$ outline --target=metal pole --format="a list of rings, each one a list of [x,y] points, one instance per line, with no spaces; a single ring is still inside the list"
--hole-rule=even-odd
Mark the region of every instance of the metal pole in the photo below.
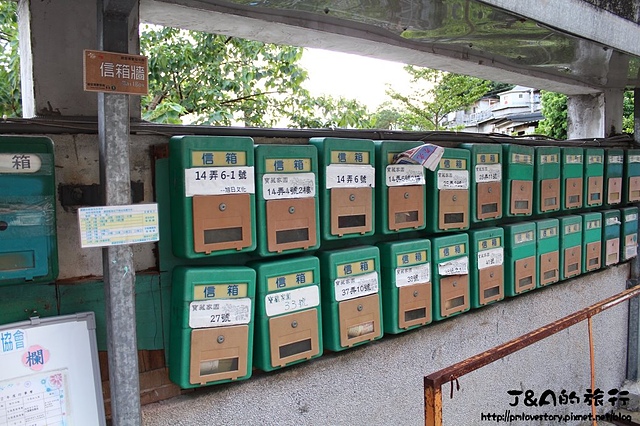
[[[136,426],[141,424],[135,302],[135,273],[132,248],[128,245],[108,247],[103,249],[103,269],[106,311],[107,338],[112,421],[115,426],[127,425]],[[129,95],[101,93],[98,96],[98,123],[100,162],[100,173],[105,205],[125,205],[131,203],[130,187],[129,140]],[[102,0],[98,0],[98,29],[100,50],[128,53],[128,13],[115,12],[106,10]]]
[[[640,298],[636,297],[629,301],[628,330],[627,363],[627,372],[626,376],[628,380],[637,381],[640,361],[639,353],[640,349]],[[640,88],[634,88],[634,139],[635,145],[640,146]],[[626,286],[629,288],[638,285],[640,278],[640,259],[636,257],[630,261],[630,276]]]

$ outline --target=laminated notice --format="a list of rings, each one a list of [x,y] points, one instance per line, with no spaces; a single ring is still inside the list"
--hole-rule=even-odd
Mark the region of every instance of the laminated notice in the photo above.
[[[423,263],[425,264],[416,265],[409,267],[396,268],[396,277],[395,281],[396,287],[402,287],[422,283],[426,283],[430,282],[430,263]]]
[[[438,264],[438,271],[439,275],[444,276],[459,275],[463,275],[468,274],[468,258],[469,257],[465,256],[460,258]]]
[[[378,276],[377,272],[374,272],[350,277],[339,278],[334,281],[335,297],[336,301],[342,301],[352,299],[370,294],[374,294],[378,292]]]
[[[369,165],[345,165],[331,164],[326,167],[326,189],[337,188],[350,188],[373,187],[375,186],[375,170],[373,166]]]
[[[504,260],[503,247],[499,247],[497,248],[491,249],[478,252],[478,270],[483,269],[488,267],[502,265]]]
[[[419,185],[425,185],[424,167],[420,165],[402,164],[394,164],[386,166],[386,185],[390,187],[396,186]]]
[[[295,173],[281,174],[269,173],[262,176],[263,188],[263,199],[267,200],[276,199],[310,198],[315,196],[315,192],[316,182],[314,173]]]
[[[438,190],[446,189],[463,190],[468,189],[469,185],[469,175],[468,171],[464,170],[439,170],[437,177],[437,184]]]
[[[476,183],[493,182],[498,182],[502,180],[502,164],[484,164],[482,165],[476,165],[475,173],[475,177]]]
[[[220,299],[196,301],[191,302],[189,306],[189,328],[204,328],[246,324],[250,323],[252,308],[252,302],[250,298],[240,298],[238,299]]]
[[[628,259],[636,256],[637,254],[637,246],[634,244],[625,247],[625,258]]]
[[[267,294],[265,297],[266,316],[270,317],[286,313],[290,313],[318,306],[320,302],[319,287],[315,285],[291,290]]]
[[[254,175],[254,167],[250,166],[238,166],[236,167],[202,167],[185,169],[185,196],[190,197],[197,195],[218,195],[241,194],[251,194],[255,193]]]

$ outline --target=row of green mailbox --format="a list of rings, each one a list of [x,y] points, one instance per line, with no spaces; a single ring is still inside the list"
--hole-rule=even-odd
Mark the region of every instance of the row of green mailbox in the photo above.
[[[321,356],[324,349],[340,351],[378,339],[385,333],[396,334],[502,300],[506,296],[513,296],[629,259],[637,254],[638,208],[631,207],[480,229],[428,239],[415,239],[318,252],[317,257],[307,256],[253,262],[246,266],[176,267],[173,273],[169,365],[170,378],[183,388],[194,387],[250,378],[253,366],[265,371],[270,371]]]
[[[331,138],[312,138],[309,145],[253,145],[253,139],[246,137],[181,136],[172,138],[170,144],[172,235],[173,252],[176,256],[187,259],[255,250],[260,257],[319,249],[323,241],[424,230],[428,234],[461,231],[484,224],[499,224],[503,218],[552,216],[575,210],[617,206],[640,201],[640,150],[488,144],[462,144],[460,148],[446,148],[434,172],[416,164],[396,164],[398,154],[419,146],[421,142],[389,141]]]

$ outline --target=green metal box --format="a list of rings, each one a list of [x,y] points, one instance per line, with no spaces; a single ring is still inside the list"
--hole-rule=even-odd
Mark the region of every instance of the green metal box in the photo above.
[[[533,147],[529,146],[510,144],[503,144],[503,179],[504,185],[503,192],[504,200],[503,204],[505,212],[503,216],[507,217],[524,216],[531,216],[533,209],[533,204],[534,158],[535,152]]]
[[[434,265],[433,284],[433,313],[434,320],[441,320],[470,310],[469,255],[469,241],[467,233],[460,233],[432,239],[432,256]]]
[[[621,219],[622,223],[621,228],[622,235],[621,236],[621,243],[625,245],[621,250],[621,261],[629,260],[637,255],[637,245],[638,223],[638,208],[636,207],[621,208]]]
[[[444,153],[435,172],[427,170],[427,203],[429,207],[426,212],[427,224],[426,228],[428,232],[435,233],[468,229],[470,212],[469,207],[469,175],[470,155],[468,149],[444,148]]]
[[[585,148],[584,169],[584,194],[583,198],[585,207],[597,207],[603,205],[604,193],[604,162],[605,157],[603,149],[589,148]]]
[[[620,250],[621,246],[620,241],[621,231],[620,210],[616,209],[602,211],[603,219],[603,252],[602,256],[604,266],[609,266],[617,264],[620,262]]]
[[[374,215],[375,195],[374,191],[375,181],[375,150],[373,141],[369,140],[337,138],[311,138],[310,143],[318,148],[321,221],[320,226],[323,240],[332,240],[373,235],[375,231],[375,219]]]
[[[470,169],[471,173],[470,207],[471,211],[470,219],[472,223],[479,223],[502,218],[502,146],[495,144],[480,144],[468,143],[460,146],[469,150],[471,163]]]
[[[624,151],[621,149],[612,149],[605,149],[605,199],[604,201],[606,206],[614,206],[620,204],[623,198],[623,185]]]
[[[602,213],[598,212],[594,212],[592,213],[585,213],[581,214],[583,221],[582,225],[583,229],[583,233],[582,237],[583,241],[582,268],[582,273],[593,271],[602,268]]]
[[[470,270],[469,275],[471,295],[471,308],[478,308],[504,299],[504,232],[502,228],[496,227],[482,229],[468,231],[469,236],[470,254]]]
[[[561,272],[560,279],[563,280],[579,275],[582,271],[582,217],[577,215],[569,215],[558,218],[560,223],[560,268]]]
[[[624,176],[624,202],[627,204],[640,202],[640,149],[628,149],[625,153]]]
[[[421,145],[421,142],[401,141],[375,141],[376,153],[376,210],[375,214],[376,220],[376,232],[382,234],[392,234],[414,230],[420,230],[425,228],[425,168],[419,164],[394,164],[394,157],[399,154],[410,149]]]
[[[571,147],[562,147],[561,152],[562,156],[561,160],[562,164],[561,202],[561,210],[579,209],[583,207],[583,189],[584,167],[583,161],[584,153],[583,148]]]
[[[509,298],[534,289],[538,287],[537,261],[536,252],[536,226],[535,222],[525,222],[517,224],[503,226],[505,238],[505,293]]]
[[[385,333],[397,334],[430,323],[432,319],[431,247],[431,242],[427,239],[414,239],[405,241],[379,243],[381,266],[381,294],[383,309],[383,319]]]
[[[172,245],[174,254],[179,257],[190,259],[241,252],[252,251],[256,248],[254,158],[253,140],[247,137],[188,136],[171,137],[169,144],[169,159]]]
[[[56,194],[54,149],[52,139],[41,137],[0,136],[0,285],[53,282],[58,274],[58,260],[56,222]]]
[[[172,278],[169,353],[169,378],[183,389],[247,379],[252,373],[254,326],[255,270],[245,267],[179,267],[174,268]]]
[[[264,371],[269,371],[296,364],[321,356],[323,352],[322,331],[322,320],[320,300],[320,266],[317,257],[305,256],[280,260],[254,262],[249,265],[256,271],[256,293],[254,359],[254,366]]]
[[[340,351],[381,338],[383,334],[383,325],[382,304],[379,288],[379,275],[380,265],[378,248],[374,246],[361,246],[352,248],[318,252],[321,270],[321,292],[323,315],[323,340],[325,348],[334,351]]]
[[[538,277],[539,287],[541,287],[558,282],[560,274],[559,265],[560,265],[559,252],[560,248],[559,237],[559,221],[556,219],[535,220],[537,234],[536,245],[536,249],[538,265]]]
[[[320,245],[319,226],[319,214],[317,190],[317,149],[311,145],[258,145],[255,149],[255,155],[257,179],[257,206],[258,236],[257,253],[262,256],[300,252],[317,249]]]
[[[554,212],[560,209],[560,203],[561,164],[560,160],[561,152],[559,147],[543,146],[545,147],[535,147],[534,198],[534,205],[533,210],[536,215]]]

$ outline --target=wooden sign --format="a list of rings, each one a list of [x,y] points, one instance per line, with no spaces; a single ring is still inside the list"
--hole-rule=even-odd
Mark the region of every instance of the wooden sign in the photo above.
[[[84,50],[83,62],[84,72],[84,90],[88,91],[125,94],[144,95],[148,93],[148,61],[146,56],[90,50]]]

